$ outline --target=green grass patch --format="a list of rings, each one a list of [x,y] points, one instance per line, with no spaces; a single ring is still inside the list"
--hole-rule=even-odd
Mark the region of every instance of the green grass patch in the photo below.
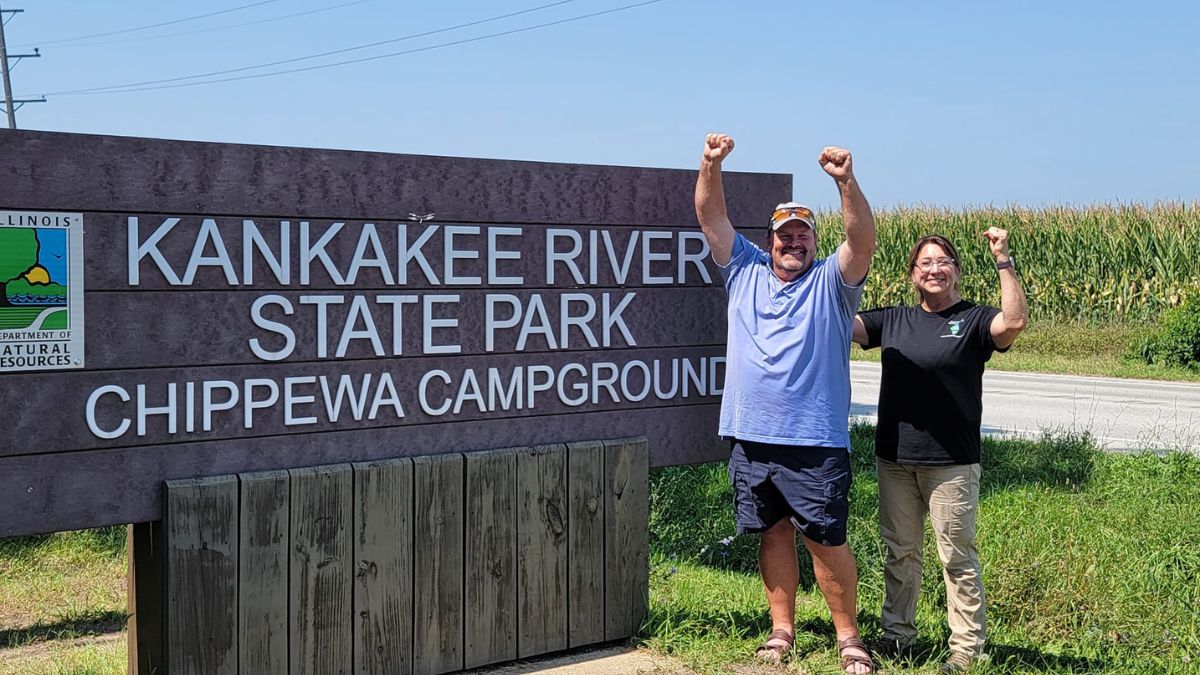
[[[22,647],[41,641],[68,639],[122,630],[127,603],[125,546],[127,533],[123,526],[0,540],[0,649]]]
[[[123,675],[128,672],[127,660],[127,642],[125,634],[110,634],[99,638],[64,640],[42,643],[35,646],[0,652],[0,675]]]
[[[1064,436],[1035,440],[985,440],[978,538],[988,596],[990,673],[1058,672],[1099,673],[1200,672],[1200,517],[1194,507],[1200,500],[1200,459],[1190,455],[1112,454],[1101,452],[1085,437]],[[758,574],[754,536],[733,536],[732,495],[723,465],[708,464],[654,470],[651,489],[651,609],[640,634],[651,648],[679,657],[701,673],[751,672],[753,648],[770,629]],[[876,485],[870,427],[853,429],[855,473],[849,539],[859,564],[859,621],[867,638],[879,636],[885,552],[877,533]],[[789,664],[788,672],[838,673],[832,626],[802,549],[801,584],[797,614],[799,655]],[[924,586],[917,613],[922,649],[908,659],[885,663],[888,672],[934,672],[945,655],[945,594],[931,533],[926,536]]]

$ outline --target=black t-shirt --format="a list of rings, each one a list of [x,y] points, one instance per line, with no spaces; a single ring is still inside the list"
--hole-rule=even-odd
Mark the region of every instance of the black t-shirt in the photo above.
[[[990,332],[990,324],[1000,310],[994,307],[979,306],[964,300],[940,312],[931,313],[918,306],[885,307],[860,313],[868,338],[867,349],[882,346],[882,373],[876,437],[876,453],[882,459],[906,464],[927,465],[971,464],[980,462],[980,433],[982,402],[982,376],[985,364],[997,349]]]

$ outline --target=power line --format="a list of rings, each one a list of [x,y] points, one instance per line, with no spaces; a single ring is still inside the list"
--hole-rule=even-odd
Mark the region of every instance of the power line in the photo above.
[[[115,35],[123,34],[167,26],[234,12],[280,1],[278,0],[260,0],[260,1],[214,12],[158,23],[114,31],[104,32],[51,41],[39,42],[39,46],[59,44]]]
[[[2,91],[4,103],[4,110],[9,129],[17,129],[15,113],[26,103],[45,103],[45,98],[34,99],[30,98],[14,99],[11,87],[11,72],[14,66],[25,58],[40,58],[37,48],[33,54],[10,54],[6,47],[4,28],[8,23],[2,19],[6,13],[14,17],[19,13],[24,13],[23,9],[10,9],[6,10],[0,7],[0,87]]]
[[[339,9],[350,6],[372,1],[373,0],[355,0],[351,1],[310,10],[250,21],[181,32],[135,38],[97,42],[91,42],[70,46],[89,47],[125,44],[166,39],[256,25],[278,21]]]
[[[158,86],[122,89],[109,89],[101,91],[82,91],[75,93],[65,92],[56,94],[61,96],[74,95],[99,95],[117,93],[127,93],[198,86],[234,81],[265,78],[280,75],[311,71],[340,66],[366,62],[427,51],[500,37],[578,21],[655,4],[665,0],[646,0],[644,1],[610,9],[526,27],[413,49],[333,63],[279,71],[196,82],[188,82]],[[44,94],[48,96],[55,94]]]
[[[46,94],[62,96],[90,94],[116,90],[124,91],[136,88],[211,77],[266,68],[356,51],[452,31],[493,22],[579,1],[577,0],[558,0],[553,2],[518,11],[438,29],[416,33],[381,41],[334,50],[315,54],[259,64],[184,76],[91,88],[59,91]]]

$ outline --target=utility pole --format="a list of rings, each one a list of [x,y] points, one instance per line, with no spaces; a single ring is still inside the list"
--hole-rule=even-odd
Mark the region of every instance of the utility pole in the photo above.
[[[20,9],[8,10],[0,9],[0,79],[2,79],[5,108],[9,129],[16,129],[15,111],[26,103],[45,102],[45,98],[35,99],[14,100],[12,95],[10,59],[16,59],[11,63],[11,67],[24,58],[37,58],[41,56],[36,48],[33,54],[8,55],[4,33],[5,14],[10,14],[14,15],[25,11]]]

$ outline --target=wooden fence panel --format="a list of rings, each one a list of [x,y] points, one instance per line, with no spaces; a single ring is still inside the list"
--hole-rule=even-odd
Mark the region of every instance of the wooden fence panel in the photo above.
[[[569,647],[574,647],[602,642],[605,638],[604,604],[605,544],[604,444],[599,441],[569,443],[567,447],[569,487],[568,548],[568,617]]]
[[[131,550],[148,574],[132,577],[149,600],[130,604],[139,611],[130,654],[135,673],[156,665],[154,637],[154,570],[162,569],[165,624],[162,662],[171,673],[430,674],[453,672],[634,635],[646,613],[648,583],[648,449],[645,437],[418,457],[167,482],[163,553],[155,558],[156,538],[148,528],[133,532]]]
[[[433,675],[463,669],[463,625],[464,515],[463,511],[464,463],[462,454],[448,454],[414,458],[414,539],[422,544],[414,547],[414,618],[415,628],[414,671]]]
[[[400,459],[354,464],[354,558],[356,566],[354,589],[354,673],[359,674],[383,674],[408,675],[412,673],[413,639],[412,553],[413,549],[413,471],[411,459]]]
[[[518,509],[519,641],[519,657],[525,657],[567,648],[567,529],[568,525],[565,445],[541,445],[522,453],[518,469]]]
[[[517,478],[517,450],[510,450],[465,454],[466,481],[465,560],[465,592],[464,639],[465,667],[470,668],[517,658],[517,586],[516,581],[517,527],[514,502]]]
[[[290,523],[292,548],[290,559],[290,672],[296,675],[335,675],[349,673],[352,666],[352,631],[351,624],[352,592],[352,476],[350,464],[291,470],[291,506]]]
[[[237,675],[238,485],[235,476],[170,481],[166,483],[167,547],[167,659],[171,673],[177,675]]]
[[[644,618],[648,599],[648,454],[645,439],[625,439],[616,441],[605,441],[605,563],[605,640],[611,640],[631,636],[636,632]]]
[[[285,471],[239,474],[241,500],[239,522],[240,537],[238,602],[239,672],[285,675],[289,669],[288,646],[288,569],[290,542],[290,475]]]

